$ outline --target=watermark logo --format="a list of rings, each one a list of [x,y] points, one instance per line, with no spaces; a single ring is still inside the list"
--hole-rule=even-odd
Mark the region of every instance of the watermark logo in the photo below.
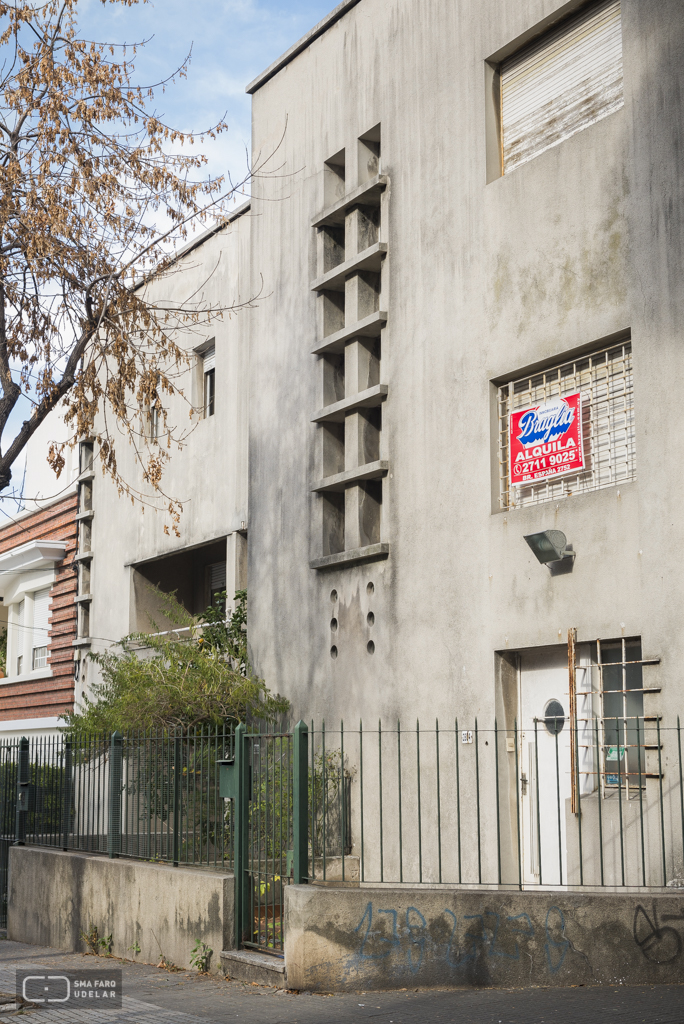
[[[24,1001],[45,1009],[62,1009],[70,1007],[83,1007],[87,1006],[100,1009],[120,1009],[122,1005],[122,973],[121,969],[107,970],[60,971],[51,968],[45,969],[37,967],[32,970],[16,970],[16,990],[17,1002]]]

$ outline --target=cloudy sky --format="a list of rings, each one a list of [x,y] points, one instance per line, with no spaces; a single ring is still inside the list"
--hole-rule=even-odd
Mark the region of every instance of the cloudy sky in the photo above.
[[[225,115],[231,130],[206,148],[212,174],[223,173],[228,167],[235,180],[242,180],[246,170],[245,151],[250,139],[250,97],[245,94],[245,86],[336,6],[337,0],[157,0],[131,7],[94,0],[80,0],[80,25],[85,36],[103,41],[128,42],[150,39],[136,61],[138,82],[149,84],[162,80],[181,64],[192,46],[192,56],[187,78],[179,80],[158,96],[155,106],[177,128],[197,130],[208,127]]]

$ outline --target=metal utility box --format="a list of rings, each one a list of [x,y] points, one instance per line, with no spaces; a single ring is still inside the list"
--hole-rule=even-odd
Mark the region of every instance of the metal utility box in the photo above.
[[[237,800],[238,794],[238,773],[236,768],[235,757],[218,761],[220,775],[219,776],[219,794],[221,798]]]

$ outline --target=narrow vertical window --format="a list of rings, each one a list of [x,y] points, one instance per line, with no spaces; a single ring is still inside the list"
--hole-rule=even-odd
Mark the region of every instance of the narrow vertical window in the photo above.
[[[50,588],[46,588],[34,593],[33,613],[32,663],[30,668],[35,669],[47,668],[48,629]]]
[[[213,416],[215,411],[215,347],[213,346],[206,350],[203,356],[203,375],[204,397],[204,417]]]

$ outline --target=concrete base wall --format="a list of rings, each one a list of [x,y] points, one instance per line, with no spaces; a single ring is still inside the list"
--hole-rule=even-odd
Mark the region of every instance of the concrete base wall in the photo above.
[[[80,935],[95,926],[100,937],[112,935],[112,954],[129,959],[157,963],[162,955],[180,967],[189,968],[191,950],[199,938],[214,950],[211,960],[211,972],[220,971],[220,952],[234,946],[234,875],[205,870],[170,866],[27,847],[11,847],[10,852],[8,902],[8,939],[73,951],[88,949]],[[138,955],[130,948],[137,943],[141,951]]]
[[[478,891],[394,888],[332,889],[313,886],[285,887],[287,987],[320,991],[501,986],[507,987],[679,983],[684,982],[684,896],[672,895]]]

